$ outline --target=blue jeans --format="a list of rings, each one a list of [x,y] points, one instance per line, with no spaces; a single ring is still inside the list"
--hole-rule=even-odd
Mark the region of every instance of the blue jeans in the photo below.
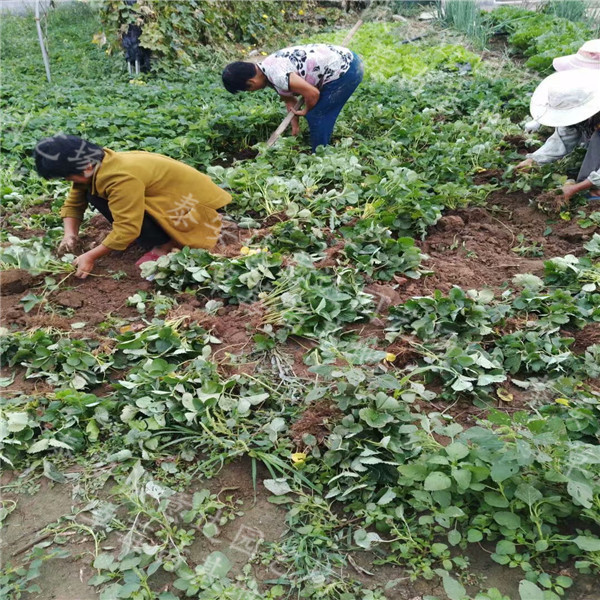
[[[309,124],[310,134],[310,142],[313,153],[319,145],[327,145],[330,140],[336,119],[344,105],[362,80],[364,71],[363,62],[354,52],[354,58],[348,71],[338,79],[323,86],[319,100],[315,107],[307,113],[306,118]]]

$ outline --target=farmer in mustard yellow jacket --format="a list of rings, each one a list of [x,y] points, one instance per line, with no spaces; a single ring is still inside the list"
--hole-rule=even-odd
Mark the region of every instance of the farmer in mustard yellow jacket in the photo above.
[[[58,252],[75,252],[79,238],[79,230],[86,207],[90,205],[99,210],[112,224],[112,230],[99,245],[76,258],[77,276],[84,278],[92,272],[96,260],[114,250],[123,251],[133,242],[150,249],[136,264],[156,259],[175,248],[186,246],[209,249],[215,245],[221,229],[221,218],[217,210],[231,201],[231,196],[208,177],[183,163],[159,154],[139,151],[115,152],[74,136],[61,134],[41,140],[36,146],[34,156],[38,173],[45,178],[62,178],[74,183],[61,211],[64,224],[64,236]]]

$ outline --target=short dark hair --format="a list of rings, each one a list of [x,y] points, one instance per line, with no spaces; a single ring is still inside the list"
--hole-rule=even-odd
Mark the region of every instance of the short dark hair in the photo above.
[[[40,140],[36,146],[33,153],[38,174],[45,179],[62,178],[73,175],[83,174],[88,167],[100,163],[104,157],[104,150],[100,146],[73,135],[60,134]]]
[[[234,94],[240,91],[247,91],[248,87],[248,80],[256,75],[256,67],[254,63],[249,62],[237,61],[228,64],[223,71],[222,76],[223,84],[228,91]]]

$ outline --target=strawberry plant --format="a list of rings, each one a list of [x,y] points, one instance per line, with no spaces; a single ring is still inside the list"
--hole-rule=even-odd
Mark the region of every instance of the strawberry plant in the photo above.
[[[402,274],[410,278],[418,279],[421,274],[419,267],[423,257],[419,249],[415,245],[413,239],[405,237],[393,240],[391,230],[373,222],[364,221],[355,228],[341,230],[348,240],[344,247],[344,253],[350,262],[358,271],[363,272],[377,280],[391,281],[395,275]]]
[[[347,267],[328,272],[316,269],[312,266],[287,267],[281,278],[276,281],[273,292],[262,297],[262,303],[268,310],[263,322],[284,327],[290,334],[314,337],[339,331],[344,324],[365,320],[373,313],[373,297],[362,291],[353,271]]]
[[[235,303],[252,301],[257,299],[260,293],[270,289],[282,265],[280,254],[260,253],[229,259],[223,259],[204,250],[186,247],[181,251],[161,257],[156,261],[147,262],[144,266],[143,275],[147,277],[151,275],[158,286],[182,291],[192,285],[201,293],[221,295]]]
[[[388,320],[390,324],[388,331],[392,332],[388,337],[392,341],[396,336],[394,332],[411,331],[424,341],[435,338],[455,336],[460,339],[471,340],[478,340],[492,333],[494,329],[503,323],[506,316],[510,311],[510,306],[493,302],[493,294],[488,292],[463,291],[461,288],[455,287],[445,296],[437,289],[433,296],[409,300],[404,304],[391,307]]]
[[[52,84],[45,83],[32,21],[4,14],[0,24],[3,77],[0,194],[4,204],[1,269],[25,268],[34,276],[33,289],[3,295],[0,460],[11,472],[2,486],[0,520],[13,532],[13,519],[51,498],[75,498],[58,520],[39,532],[48,536],[28,555],[17,553],[0,573],[3,596],[61,595],[52,577],[38,578],[40,565],[58,543],[84,542],[90,553],[73,555],[71,569],[96,571],[88,583],[101,598],[173,599],[186,594],[214,600],[301,597],[307,600],[376,599],[433,595],[451,600],[567,600],[600,572],[598,464],[600,348],[597,234],[581,244],[575,228],[596,225],[597,214],[582,208],[567,229],[568,214],[539,216],[534,198],[558,184],[554,166],[518,175],[510,165],[538,142],[519,138],[535,82],[516,64],[467,49],[458,34],[428,23],[370,21],[369,14],[388,15],[397,3],[371,6],[351,45],[366,65],[364,79],[338,117],[331,144],[309,154],[304,120],[298,137],[284,136],[270,148],[263,144],[285,113],[273,90],[233,96],[223,89],[219,73],[227,60],[265,52],[308,38],[306,24],[318,18],[320,34],[309,41],[342,42],[338,8],[299,3],[252,3],[251,8],[193,0],[188,6],[145,0],[104,14],[107,54],[99,16],[92,5],[59,6],[47,14]],[[43,180],[34,173],[31,151],[38,139],[58,131],[78,134],[111,149],[157,151],[205,172],[233,195],[218,251],[185,248],[144,265],[139,282],[134,249],[99,260],[97,276],[74,285],[67,262],[52,255],[62,231],[60,212],[69,184]],[[589,24],[568,26],[553,17],[530,13],[505,25],[532,61],[549,62],[552,50],[568,47]],[[156,52],[153,71],[131,78],[115,45],[118,23],[127,26],[132,18],[143,20],[144,42]],[[101,239],[103,227],[91,210],[82,223],[86,242]],[[409,579],[385,580],[382,564],[404,571]],[[482,580],[496,562],[499,590]],[[541,238],[548,261],[523,261],[540,254]],[[423,38],[403,44],[416,26]],[[253,302],[256,313],[230,305]],[[218,546],[218,550],[204,552],[206,537]],[[578,153],[564,165],[574,168]]]
[[[319,254],[327,248],[326,234],[322,229],[307,222],[301,222],[296,219],[290,219],[273,226],[269,234],[265,237],[257,240],[257,242],[265,246],[272,252],[279,253],[292,252],[304,252],[310,254]]]

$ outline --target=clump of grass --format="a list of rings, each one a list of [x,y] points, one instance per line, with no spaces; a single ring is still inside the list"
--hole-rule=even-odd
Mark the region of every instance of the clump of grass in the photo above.
[[[586,20],[587,11],[590,7],[590,2],[587,0],[551,0],[543,5],[542,10],[546,13],[577,22]]]
[[[464,33],[469,37],[476,47],[481,48],[485,48],[491,33],[490,29],[485,23],[482,17],[482,11],[479,9],[478,4],[475,0],[447,0],[441,4],[440,11],[440,18],[443,23]]]

